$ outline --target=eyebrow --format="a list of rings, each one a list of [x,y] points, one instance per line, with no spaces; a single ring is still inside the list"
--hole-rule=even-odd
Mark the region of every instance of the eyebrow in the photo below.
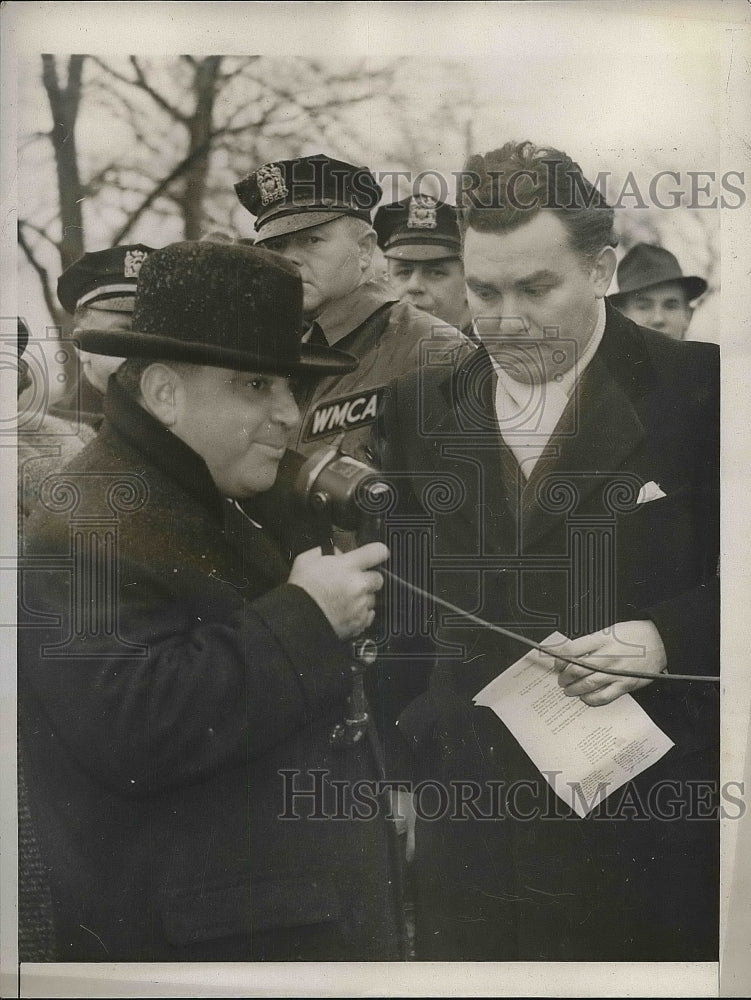
[[[521,278],[514,283],[518,286],[528,285],[558,280],[558,276],[553,272],[547,269],[543,269]]]
[[[653,301],[658,293],[646,291],[644,292],[638,292],[634,293],[635,301],[642,301],[650,303]],[[676,292],[665,297],[665,298],[661,300],[667,303],[677,302],[682,304],[686,301],[681,294]]]
[[[547,269],[543,269],[515,280],[514,285],[517,287],[527,286],[542,283],[558,281],[558,276],[553,272]],[[468,275],[466,277],[466,283],[477,287],[490,288],[497,288],[497,285],[491,281],[483,281]]]

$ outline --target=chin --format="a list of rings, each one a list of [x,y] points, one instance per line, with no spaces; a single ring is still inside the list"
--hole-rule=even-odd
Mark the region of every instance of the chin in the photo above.
[[[311,297],[311,296],[304,295],[303,302],[303,312],[306,317],[314,317],[323,305],[318,296]]]

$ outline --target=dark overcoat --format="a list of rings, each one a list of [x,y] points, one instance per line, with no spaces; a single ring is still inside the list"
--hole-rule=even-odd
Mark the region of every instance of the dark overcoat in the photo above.
[[[483,348],[456,367],[437,366],[393,385],[376,441],[382,469],[389,471],[398,497],[387,520],[388,540],[400,572],[461,608],[540,642],[555,629],[574,638],[632,618],[654,620],[666,647],[669,672],[716,675],[718,667],[718,351],[715,345],[677,342],[637,326],[608,305],[604,337],[528,483],[497,431],[492,364]],[[676,744],[663,758],[582,820],[557,798],[495,713],[471,704],[472,696],[527,649],[395,587],[389,606],[396,640],[390,678],[403,697],[425,666],[409,659],[428,640],[435,661],[429,688],[402,712],[398,728],[415,750],[415,779],[483,784],[476,812],[427,797],[417,829],[418,958],[498,960],[717,960],[717,829],[718,687],[707,683],[655,682],[633,695]],[[666,495],[643,503],[638,496],[650,482]]]
[[[401,957],[390,843],[383,813],[371,788],[378,774],[369,740],[343,751],[329,741],[333,729],[343,718],[352,678],[348,654],[316,603],[302,589],[287,583],[291,546],[219,495],[201,458],[136,405],[111,379],[105,423],[99,435],[65,470],[42,485],[40,506],[25,530],[21,548],[19,672],[20,737],[24,750],[31,808],[49,871],[60,961],[283,960],[383,960]],[[353,819],[352,790],[359,790],[360,804]]]

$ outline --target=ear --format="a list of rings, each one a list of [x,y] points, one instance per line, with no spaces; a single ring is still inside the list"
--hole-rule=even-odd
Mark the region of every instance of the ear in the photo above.
[[[358,240],[358,258],[361,271],[364,272],[372,266],[377,242],[376,234],[372,229],[367,232],[362,234]]]
[[[182,380],[178,372],[166,363],[156,362],[147,367],[141,374],[140,385],[141,398],[144,406],[150,413],[164,425],[168,427],[173,427],[178,418],[182,399],[184,395]]]
[[[612,247],[605,247],[599,252],[592,265],[591,273],[597,299],[604,298],[612,281],[616,268],[617,261],[615,252]]]

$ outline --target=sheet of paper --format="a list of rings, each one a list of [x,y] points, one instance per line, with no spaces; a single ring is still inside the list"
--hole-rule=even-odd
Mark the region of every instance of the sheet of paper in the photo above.
[[[557,683],[558,673],[553,666],[545,667],[532,650],[474,695],[474,704],[491,708],[505,724],[557,794],[582,818],[610,794],[661,758],[674,744],[630,695],[624,695],[606,706],[588,707],[578,698],[567,697]],[[559,633],[554,633],[542,643],[553,647],[565,638]]]

